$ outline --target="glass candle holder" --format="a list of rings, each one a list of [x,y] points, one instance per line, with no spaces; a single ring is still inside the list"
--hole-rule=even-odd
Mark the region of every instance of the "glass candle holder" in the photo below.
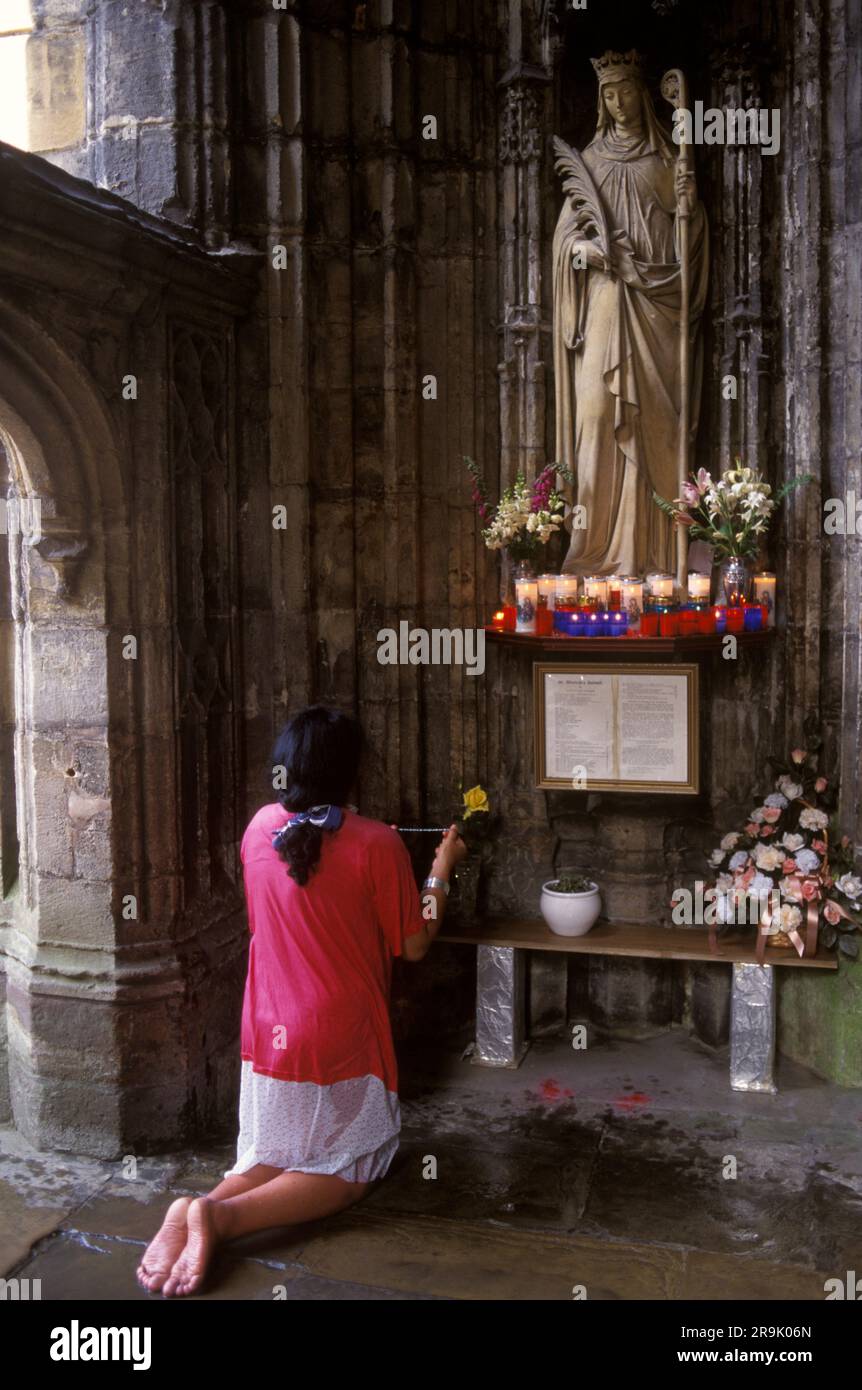
[[[584,592],[585,606],[598,611],[606,611],[608,604],[608,580],[601,576],[584,576]]]
[[[717,605],[712,610],[714,618],[714,632],[722,634],[726,631],[727,625],[727,610],[725,606],[721,605]]]
[[[626,635],[628,631],[628,613],[624,610],[619,610],[611,611],[607,614],[606,623],[606,627],[607,635],[614,637],[620,637]]]
[[[554,603],[555,609],[574,610],[578,605],[578,595],[579,581],[577,575],[557,575],[555,582],[555,598]]]
[[[519,578],[515,580],[516,600],[516,632],[525,635],[536,635],[536,617],[538,597],[538,585],[535,578]]]
[[[693,603],[708,603],[710,598],[711,575],[694,572],[689,572],[687,588],[689,600]]]
[[[743,610],[744,620],[744,631],[749,632],[757,632],[762,630],[763,624],[763,613],[760,604],[754,605],[745,605]]]
[[[585,623],[585,635],[591,637],[605,636],[605,627],[604,614],[594,610],[590,610],[586,616]]]
[[[763,626],[770,628],[775,628],[776,575],[771,572],[762,572],[754,576],[754,589],[755,601],[767,609],[767,618]]]
[[[643,637],[654,637],[658,636],[659,628],[659,614],[655,611],[645,609],[641,617],[639,635]]]
[[[555,606],[556,586],[559,577],[555,574],[541,574],[537,581],[538,585],[539,605],[553,611]]]
[[[740,632],[744,630],[744,609],[741,607],[729,607],[726,609],[727,619],[727,631],[734,633]]]
[[[674,577],[668,574],[654,573],[646,577],[647,594],[651,601],[650,606],[654,608],[662,606],[667,607],[673,602],[674,588]]]
[[[513,632],[516,630],[517,612],[515,605],[505,605],[504,610],[503,630]]]
[[[643,595],[644,587],[643,580],[636,576],[623,576],[620,581],[621,595],[621,609],[627,613],[627,626],[629,632],[639,632],[643,610]]]
[[[678,612],[672,609],[666,607],[658,612],[658,635],[662,637],[671,637],[679,635],[679,616]]]

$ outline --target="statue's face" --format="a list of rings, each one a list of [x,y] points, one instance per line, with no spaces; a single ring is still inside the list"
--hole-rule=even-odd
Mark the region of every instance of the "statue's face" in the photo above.
[[[624,129],[638,126],[642,121],[642,103],[641,94],[637,84],[629,79],[618,82],[608,83],[601,90],[606,109],[612,121]]]

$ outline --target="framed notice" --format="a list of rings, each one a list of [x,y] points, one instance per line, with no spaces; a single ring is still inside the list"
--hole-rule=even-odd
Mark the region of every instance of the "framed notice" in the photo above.
[[[698,670],[697,664],[580,664],[534,663],[534,738],[537,787],[541,788],[693,794],[700,792]]]

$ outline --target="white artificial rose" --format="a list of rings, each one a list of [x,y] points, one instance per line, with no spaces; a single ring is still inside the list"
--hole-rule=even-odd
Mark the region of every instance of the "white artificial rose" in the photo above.
[[[740,837],[738,833],[733,832],[724,836],[720,842],[720,846],[723,851],[728,852],[734,849]]]
[[[844,873],[836,882],[837,888],[847,897],[852,901],[862,897],[862,878],[849,873]]]
[[[797,834],[790,833],[786,833],[782,838],[780,842],[787,850],[793,853],[802,848],[805,843],[804,837]]]
[[[754,848],[753,855],[755,864],[758,869],[770,872],[780,868],[783,862],[784,855],[781,849],[761,843]]]
[[[794,801],[803,795],[803,786],[795,782],[787,774],[780,776],[776,784],[779,790],[787,797],[788,801]]]
[[[806,808],[800,813],[799,823],[803,828],[813,830],[818,829],[825,829],[828,825],[828,815],[821,811]]]

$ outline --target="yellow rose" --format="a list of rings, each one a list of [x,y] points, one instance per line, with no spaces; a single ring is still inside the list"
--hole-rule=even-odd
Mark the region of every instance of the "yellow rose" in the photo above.
[[[477,812],[489,812],[487,793],[478,785],[468,790],[464,795],[465,819]]]

